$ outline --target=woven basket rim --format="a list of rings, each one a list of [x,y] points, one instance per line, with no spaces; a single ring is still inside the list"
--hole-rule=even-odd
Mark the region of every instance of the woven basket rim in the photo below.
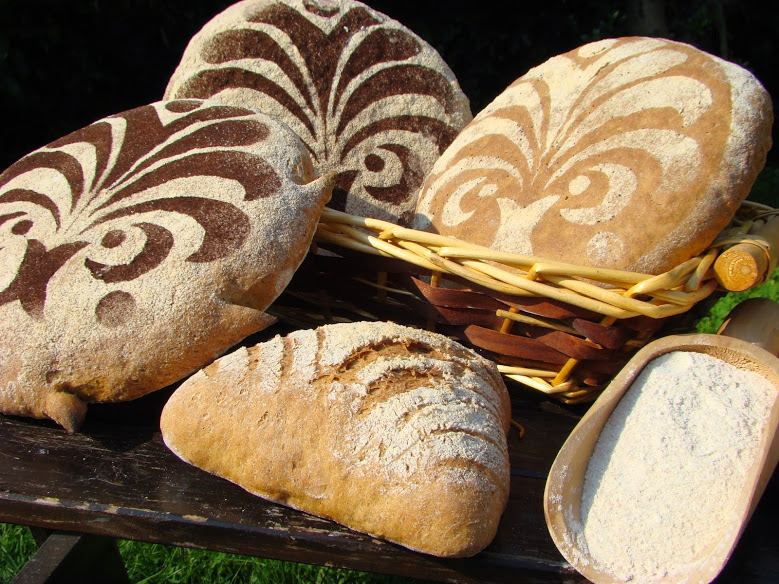
[[[759,231],[772,221],[779,227],[779,210],[760,203],[744,201],[729,224],[703,252],[658,275],[578,265],[532,256],[500,252],[462,240],[400,226],[388,221],[354,215],[328,208],[321,214],[312,245],[315,253],[321,249],[351,257],[346,251],[357,252],[357,256],[389,258],[389,266],[381,261],[375,282],[362,282],[374,287],[380,295],[388,290],[385,269],[400,269],[405,276],[423,274],[434,287],[457,287],[463,284],[501,298],[514,298],[519,302],[538,299],[581,309],[591,314],[598,324],[610,327],[621,320],[648,317],[659,323],[664,319],[684,313],[716,291],[730,291],[719,278],[713,265],[724,251],[746,245],[765,260],[761,281],[768,278],[776,266],[777,252]],[[573,357],[555,370],[496,364],[504,376],[568,404],[593,401],[603,387],[583,387],[575,381],[574,372],[580,361]],[[504,322],[503,332],[510,330],[512,322],[527,320],[527,316],[517,313],[512,309],[495,312]],[[637,335],[624,346],[635,350],[651,340],[652,333]],[[547,323],[535,323],[552,329],[563,330],[559,322]]]
[[[625,319],[641,316],[660,319],[684,313],[718,289],[726,289],[710,270],[722,248],[745,242],[757,246],[767,255],[769,268],[761,279],[768,277],[776,264],[775,252],[762,237],[749,233],[749,228],[760,224],[765,218],[779,214],[778,210],[763,204],[745,201],[740,208],[735,221],[704,252],[659,275],[571,264],[539,257],[501,252],[454,238],[404,227],[382,220],[358,216],[326,208],[321,217],[314,240],[316,244],[328,244],[368,254],[399,259],[416,267],[435,273],[454,275],[496,292],[521,296],[546,297],[599,313],[608,318]]]

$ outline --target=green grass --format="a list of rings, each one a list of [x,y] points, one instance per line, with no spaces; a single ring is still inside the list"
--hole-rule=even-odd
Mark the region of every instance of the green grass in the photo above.
[[[325,567],[257,558],[124,540],[119,540],[118,545],[131,581],[135,584],[380,584],[421,584],[417,580]],[[36,550],[36,544],[28,528],[9,524],[0,524],[0,584],[8,584]]]
[[[326,567],[233,555],[122,540],[119,547],[132,582],[138,584],[168,583],[205,584],[215,583],[236,584],[293,584],[297,583],[328,584],[399,584],[410,580]]]
[[[710,307],[706,315],[699,319],[696,326],[697,331],[703,333],[716,333],[719,328],[730,311],[738,304],[747,298],[756,297],[762,297],[774,300],[779,302],[779,269],[777,269],[767,281],[749,290],[742,292],[730,293],[722,296]]]
[[[21,568],[28,559],[36,550],[36,544],[32,536],[27,528],[19,526],[6,524],[0,524],[0,583],[4,584],[10,581]]]

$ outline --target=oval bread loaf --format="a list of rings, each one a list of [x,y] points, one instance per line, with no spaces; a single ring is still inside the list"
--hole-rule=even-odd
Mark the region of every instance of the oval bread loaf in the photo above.
[[[419,196],[414,226],[500,250],[582,265],[654,273],[664,272],[704,250],[729,222],[763,167],[771,144],[772,106],[769,94],[749,71],[688,45],[658,38],[632,37],[597,41],[551,59],[519,78],[490,104],[458,136],[435,164]]]
[[[172,395],[161,414],[162,439],[176,455],[195,466],[225,478],[262,497],[428,554],[450,557],[470,556],[485,548],[493,538],[507,499],[510,482],[506,439],[511,415],[508,392],[494,364],[443,336],[389,323],[347,323],[300,331],[228,354],[186,380]]]
[[[240,340],[274,322],[263,310],[281,293],[307,252],[317,221],[332,188],[331,177],[315,180],[311,160],[304,146],[284,124],[250,110],[199,100],[180,100],[150,104],[99,120],[24,157],[0,175],[0,412],[54,420],[72,432],[83,422],[87,403],[126,401],[161,388],[204,366]]]

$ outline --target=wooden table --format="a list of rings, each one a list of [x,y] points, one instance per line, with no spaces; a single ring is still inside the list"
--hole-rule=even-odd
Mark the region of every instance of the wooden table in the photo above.
[[[167,389],[127,404],[90,406],[86,424],[78,434],[70,435],[47,422],[0,416],[0,521],[54,530],[55,535],[39,548],[40,561],[28,563],[18,582],[44,582],[42,565],[67,559],[86,547],[85,557],[102,557],[105,571],[115,567],[118,556],[112,537],[362,570],[447,582],[562,582],[573,584],[586,582],[563,560],[548,534],[543,515],[542,498],[546,474],[558,450],[581,413],[519,392],[514,396],[514,418],[527,429],[522,439],[514,428],[509,438],[512,466],[511,498],[493,544],[472,559],[445,560],[427,556],[354,532],[333,523],[258,499],[234,485],[184,463],[164,447],[158,428],[159,413],[171,390]],[[778,487],[774,478],[728,566],[718,579],[717,583],[779,583],[779,531],[776,527]],[[97,567],[88,567],[89,573],[98,574]]]

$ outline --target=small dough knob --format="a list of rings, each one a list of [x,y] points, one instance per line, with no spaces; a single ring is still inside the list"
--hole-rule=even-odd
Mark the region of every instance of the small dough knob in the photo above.
[[[71,434],[78,430],[83,423],[87,412],[87,404],[77,396],[63,390],[54,390],[47,395],[44,412],[48,417],[62,426],[67,432]]]

